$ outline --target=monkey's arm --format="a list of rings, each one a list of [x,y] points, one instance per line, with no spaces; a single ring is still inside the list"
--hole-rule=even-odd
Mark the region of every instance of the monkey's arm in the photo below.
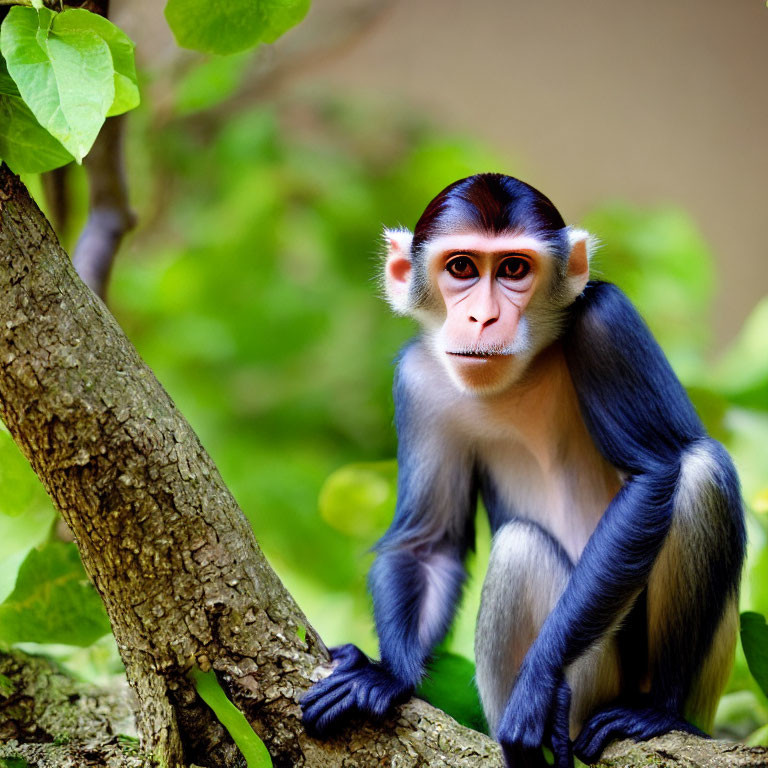
[[[563,343],[585,421],[598,448],[609,461],[629,478],[607,509],[586,546],[559,601],[524,660],[518,680],[503,715],[498,734],[510,762],[525,766],[547,735],[567,721],[567,685],[564,680],[564,668],[613,628],[647,582],[671,524],[683,456],[690,447],[707,436],[684,390],[640,316],[620,290],[608,283],[590,284],[574,306],[572,320]],[[716,552],[704,552],[698,556],[715,559]],[[565,748],[559,765],[568,763]]]
[[[406,351],[395,381],[395,401],[398,438],[398,490],[396,515],[388,531],[376,546],[377,557],[368,576],[382,661],[373,662],[351,644],[331,650],[337,666],[332,675],[316,684],[302,700],[304,722],[309,731],[322,736],[356,712],[379,718],[416,688],[424,674],[424,665],[433,647],[443,638],[451,622],[465,576],[463,561],[474,540],[474,516],[476,493],[472,461],[466,446],[456,446],[440,429],[444,422],[429,411],[431,405],[419,398],[417,377],[408,373],[408,355]]]

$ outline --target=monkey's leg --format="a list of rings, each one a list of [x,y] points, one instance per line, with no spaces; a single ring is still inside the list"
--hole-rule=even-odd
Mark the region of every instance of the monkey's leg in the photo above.
[[[620,706],[612,706],[596,714],[586,724],[575,745],[576,753],[586,761],[596,760],[609,740],[626,737],[642,740],[673,730],[695,731],[710,728],[717,703],[726,682],[732,663],[738,625],[737,601],[739,577],[743,555],[744,538],[738,482],[730,460],[717,442],[704,438],[690,445],[682,454],[673,507],[673,518],[667,537],[650,574],[647,593],[648,635],[648,668],[644,683],[635,698],[625,691]]]
[[[491,730],[494,734],[509,698],[519,667],[545,620],[556,604],[570,576],[572,565],[565,553],[553,537],[534,523],[516,520],[504,525],[494,536],[489,565],[483,588],[475,639],[476,677],[484,710]],[[609,637],[597,643],[566,669],[566,678],[571,690],[571,704],[569,730],[572,736],[578,732],[585,717],[595,709],[618,694],[619,678],[619,662],[614,640]]]

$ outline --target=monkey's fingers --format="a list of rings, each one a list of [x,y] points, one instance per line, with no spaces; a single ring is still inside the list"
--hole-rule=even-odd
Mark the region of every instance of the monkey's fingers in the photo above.
[[[630,711],[619,707],[604,710],[596,714],[585,724],[574,745],[574,749],[581,759],[591,763],[598,760],[607,742],[624,734],[626,727],[629,723]]]
[[[587,762],[596,762],[608,742],[621,738],[630,738],[636,740],[646,740],[673,730],[677,730],[696,734],[704,738],[709,737],[676,714],[651,707],[634,708],[620,707],[611,707],[597,713],[585,724],[574,745],[574,750],[579,757]]]
[[[356,711],[354,696],[351,692],[348,692],[331,705],[322,713],[317,718],[314,722],[313,732],[309,735],[329,736],[335,730],[343,725],[350,711]]]
[[[305,705],[302,699],[303,720],[305,728],[310,735],[322,737],[328,735],[333,728],[346,712],[355,707],[355,698],[353,688],[349,685],[337,687],[319,699],[315,700],[311,705]]]
[[[371,661],[362,651],[353,644],[345,644],[345,645],[334,647],[330,649],[331,659],[338,664],[335,670],[339,671],[356,668],[362,668],[370,665]]]
[[[412,690],[396,680],[388,680],[380,683],[373,686],[367,691],[366,698],[367,711],[375,717],[380,718],[387,714],[395,705],[405,700]]]
[[[359,669],[341,672],[336,671],[326,678],[318,682],[304,694],[300,701],[301,706],[304,708],[312,705],[319,700],[329,695],[338,688],[349,686],[350,682],[360,675]]]
[[[551,742],[556,768],[573,768],[573,745],[570,738],[569,729],[571,694],[570,688],[566,681],[562,680],[557,689],[552,717],[552,725]]]

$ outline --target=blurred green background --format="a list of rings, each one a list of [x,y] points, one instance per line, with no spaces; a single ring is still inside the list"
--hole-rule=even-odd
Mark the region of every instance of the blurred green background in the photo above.
[[[276,100],[265,97],[218,116],[250,62],[248,55],[224,59],[197,59],[187,66],[175,91],[158,106],[152,71],[145,71],[145,104],[131,116],[128,156],[132,196],[142,224],[120,252],[108,298],[113,313],[199,434],[255,530],[264,553],[328,645],[354,641],[373,656],[377,653],[365,581],[372,557],[369,550],[392,518],[396,473],[391,391],[393,357],[414,329],[409,321],[394,319],[381,299],[377,276],[382,226],[412,225],[433,194],[457,178],[488,169],[520,174],[518,164],[478,139],[448,131],[426,113],[373,96],[363,100],[316,88]],[[719,354],[712,352],[712,308],[717,286],[711,251],[686,211],[664,204],[635,207],[611,199],[579,221],[604,242],[595,262],[594,275],[618,283],[641,309],[714,436],[725,443],[737,463],[749,512],[749,559],[743,587],[743,609],[768,614],[768,314],[768,297],[752,309],[740,335]],[[41,642],[80,674],[103,682],[120,669],[102,618],[75,561],[46,540],[54,518],[50,504],[6,433],[0,430],[0,596],[0,638],[6,642]],[[768,701],[750,676],[741,650],[718,720],[720,733],[746,739],[768,721]],[[471,660],[473,625],[488,546],[487,525],[481,524],[470,584],[446,649]],[[81,168],[69,178],[75,208],[72,225],[61,237],[70,248],[85,217],[86,189]],[[38,581],[12,591],[23,560]],[[35,545],[59,550],[34,568]],[[54,575],[69,574],[58,594],[49,589]],[[42,202],[40,179],[26,179]],[[50,645],[55,639],[81,646]]]

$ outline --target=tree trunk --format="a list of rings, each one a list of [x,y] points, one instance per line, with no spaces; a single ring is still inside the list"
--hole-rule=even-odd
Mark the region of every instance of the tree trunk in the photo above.
[[[74,534],[87,572],[104,601],[130,682],[138,700],[138,724],[143,746],[163,765],[232,766],[239,756],[227,733],[197,696],[186,674],[190,668],[215,669],[229,694],[265,742],[277,766],[502,766],[499,747],[487,737],[460,726],[441,712],[418,700],[406,703],[384,724],[360,723],[329,742],[316,741],[303,733],[297,701],[328,656],[324,645],[265,560],[244,517],[199,440],[101,302],[77,276],[50,227],[17,178],[3,164],[0,173],[0,414]]]

